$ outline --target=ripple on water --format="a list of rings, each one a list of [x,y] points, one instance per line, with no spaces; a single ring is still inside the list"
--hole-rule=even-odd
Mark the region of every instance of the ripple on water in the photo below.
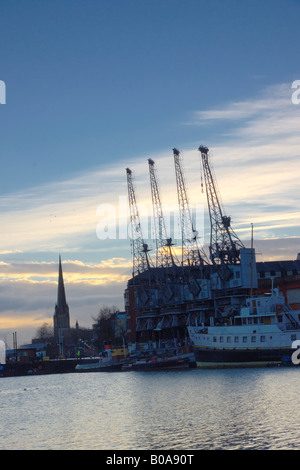
[[[1,421],[5,424],[0,431],[1,449],[118,449],[177,450],[218,449],[300,449],[299,411],[297,406],[299,369],[239,369],[235,370],[205,371],[197,370],[151,373],[136,372],[120,373],[93,373],[7,378],[0,380],[0,393]]]

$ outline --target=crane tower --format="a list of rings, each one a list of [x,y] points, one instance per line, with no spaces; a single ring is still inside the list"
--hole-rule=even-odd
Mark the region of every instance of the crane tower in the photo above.
[[[172,247],[173,247],[172,238],[168,238],[162,208],[159,191],[158,184],[155,167],[155,162],[149,158],[148,160],[149,166],[150,182],[152,198],[153,212],[155,230],[156,242],[156,267],[172,267],[179,264],[179,263]]]
[[[223,214],[217,193],[216,186],[209,163],[209,149],[204,146],[200,146],[198,150],[200,151],[201,155],[205,181],[207,198],[210,220],[211,227],[210,244],[209,248],[210,252],[210,258],[214,264],[223,264],[227,265],[232,264],[238,264],[240,261],[240,249],[245,247],[242,243],[231,227],[231,218]]]
[[[180,151],[175,148],[173,150],[177,187],[178,197],[182,236],[182,264],[192,266],[202,266],[207,263],[206,255],[204,251],[199,248],[197,240],[198,233],[194,228],[190,210],[184,178]]]
[[[137,208],[136,198],[135,193],[133,182],[133,178],[132,171],[128,168],[126,168],[127,178],[128,194],[130,213],[130,219],[132,235],[133,263],[133,277],[143,272],[148,270],[153,267],[151,259],[150,260],[148,245],[144,241],[139,215]]]

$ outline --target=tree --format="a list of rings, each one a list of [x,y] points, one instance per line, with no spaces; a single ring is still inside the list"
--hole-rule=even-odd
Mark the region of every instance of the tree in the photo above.
[[[36,335],[34,339],[36,340],[40,340],[42,342],[52,342],[54,337],[54,332],[53,327],[51,327],[48,323],[44,323],[41,327],[37,329]]]
[[[114,342],[115,338],[115,332],[117,312],[117,308],[114,306],[108,307],[110,306],[103,306],[100,310],[98,316],[92,319],[96,322],[93,327],[96,332],[97,337],[97,341],[100,348],[105,343],[110,343]]]

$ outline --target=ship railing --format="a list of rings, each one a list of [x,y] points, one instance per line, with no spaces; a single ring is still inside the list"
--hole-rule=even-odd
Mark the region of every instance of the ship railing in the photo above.
[[[283,307],[283,311],[288,319],[290,324],[292,325],[292,328],[290,329],[300,329],[300,325],[294,317],[293,314],[293,310],[288,305],[284,305]]]
[[[285,329],[288,331],[294,330],[296,329],[300,329],[300,325],[296,322],[294,323],[288,323],[285,325]]]

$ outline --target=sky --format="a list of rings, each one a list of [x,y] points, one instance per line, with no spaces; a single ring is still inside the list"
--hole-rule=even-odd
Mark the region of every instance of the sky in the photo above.
[[[51,325],[57,296],[58,258],[62,258],[66,295],[70,310],[71,325],[91,326],[101,307],[107,305],[124,310],[123,294],[132,271],[132,257],[128,225],[126,167],[133,169],[136,194],[148,246],[155,246],[153,231],[147,226],[152,212],[147,158],[152,158],[155,162],[166,219],[177,204],[176,182],[172,148],[181,150],[190,204],[197,216],[197,226],[205,248],[209,240],[209,225],[205,193],[202,189],[199,145],[207,145],[225,213],[231,217],[234,230],[248,247],[253,223],[257,262],[274,259],[295,259],[300,249],[300,205],[299,186],[300,164],[300,61],[299,0],[226,0],[25,0],[0,0],[0,211],[1,223],[0,246],[0,338],[12,346],[12,335],[16,330],[20,343],[29,342],[44,323]]]

